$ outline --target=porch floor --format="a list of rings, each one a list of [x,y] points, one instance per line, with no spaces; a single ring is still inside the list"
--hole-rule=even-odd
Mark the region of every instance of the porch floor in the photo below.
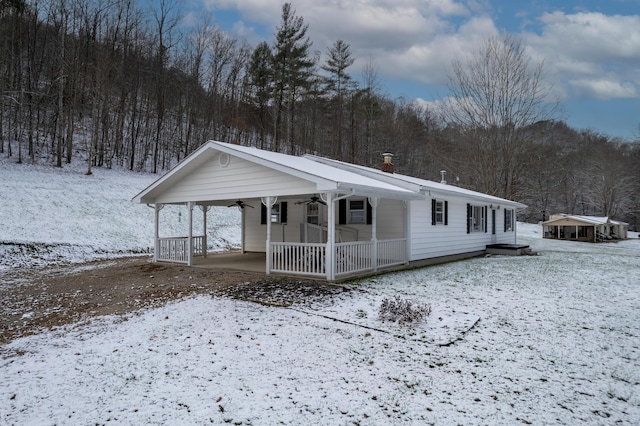
[[[266,254],[257,252],[246,253],[236,252],[225,252],[223,253],[208,253],[206,258],[202,256],[195,256],[193,259],[193,266],[196,267],[234,270],[247,272],[266,273]]]

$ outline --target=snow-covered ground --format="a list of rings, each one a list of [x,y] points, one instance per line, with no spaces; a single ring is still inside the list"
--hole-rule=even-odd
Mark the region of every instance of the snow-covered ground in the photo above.
[[[640,238],[600,245],[540,239],[539,225],[518,224],[519,240],[539,252],[538,256],[509,257],[493,256],[380,276],[349,284],[359,288],[336,299],[284,307],[267,306],[223,298],[195,297],[126,317],[100,317],[88,325],[71,326],[14,341],[1,349],[7,356],[0,361],[0,424],[225,424],[640,424]],[[27,172],[1,161],[1,241],[48,246],[50,256],[35,255],[38,261],[89,259],[96,252],[129,254],[151,246],[152,210],[128,201],[156,177],[98,170],[93,177],[78,176],[78,172],[36,168]],[[433,310],[426,322],[407,328],[377,320],[381,300],[396,296],[431,305]],[[238,240],[231,208],[218,213],[231,217],[224,242]],[[28,261],[29,256],[4,250],[2,265]],[[85,246],[82,256],[63,247]]]
[[[151,253],[153,247],[154,225],[154,212],[152,208],[132,203],[131,199],[160,176],[152,174],[94,168],[91,176],[85,175],[86,167],[83,163],[66,165],[61,169],[45,165],[16,164],[14,160],[2,156],[0,160],[0,255],[0,270],[17,267],[49,265],[53,263],[82,262],[92,260]],[[209,249],[237,247],[240,242],[237,230],[241,219],[236,207],[211,209],[208,214],[208,225]],[[188,235],[187,210],[185,206],[166,206],[160,213],[160,232],[163,237]],[[202,232],[202,211],[197,207],[194,211],[194,235]]]

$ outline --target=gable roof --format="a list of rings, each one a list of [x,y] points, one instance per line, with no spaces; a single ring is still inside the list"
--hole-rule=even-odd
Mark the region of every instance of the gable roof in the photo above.
[[[296,178],[304,180],[315,184],[317,192],[350,193],[365,196],[376,196],[406,200],[423,198],[420,195],[409,189],[346,170],[341,169],[303,157],[299,157],[237,145],[215,141],[208,141],[173,168],[134,197],[132,201],[139,203],[154,203],[158,196],[220,153],[224,153],[265,167],[283,172]]]
[[[585,224],[590,225],[603,225],[607,224],[614,225],[628,225],[628,223],[612,220],[607,217],[588,216],[580,215],[560,214],[552,215],[548,221],[541,223],[545,225],[564,224],[572,222],[576,222]]]
[[[313,155],[305,155],[305,157],[325,164],[329,164],[344,170],[348,170],[367,175],[375,179],[390,183],[432,197],[463,197],[470,200],[501,205],[514,208],[522,209],[528,207],[524,204],[455,186],[395,173],[388,173],[377,169],[343,162]]]

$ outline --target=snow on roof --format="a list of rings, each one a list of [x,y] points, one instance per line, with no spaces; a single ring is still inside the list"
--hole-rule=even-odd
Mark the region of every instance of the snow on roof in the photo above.
[[[169,187],[177,180],[210,159],[215,152],[223,152],[263,166],[280,170],[295,177],[307,180],[316,184],[318,190],[336,193],[354,192],[359,195],[401,199],[421,199],[421,195],[409,189],[350,171],[341,169],[303,157],[295,156],[238,145],[215,141],[208,141],[168,172],[133,198],[133,202],[144,203],[153,193],[162,192],[164,188]]]
[[[490,203],[498,204],[520,208],[527,208],[524,204],[452,185],[445,184],[401,174],[384,172],[380,170],[368,167],[343,162],[322,157],[310,155],[304,157],[326,164],[331,164],[344,169],[356,170],[379,179],[389,182],[393,182],[397,185],[412,189],[429,195],[452,196],[458,196]]]
[[[628,225],[628,223],[612,220],[605,216],[604,217],[580,215],[560,214],[551,215],[549,220],[542,224],[551,224],[559,221],[566,220],[570,220],[589,224],[594,225],[603,225],[607,224],[620,225]]]
[[[372,190],[376,192],[383,191],[385,196],[396,194],[409,198],[416,198],[412,191],[393,184],[388,183],[362,175],[347,170],[339,169],[330,165],[319,163],[303,156],[296,156],[263,150],[253,147],[249,147],[214,141],[208,142],[215,146],[224,148],[225,152],[232,153],[232,152],[245,154],[245,160],[249,156],[258,160],[265,160],[270,163],[279,165],[291,171],[295,171],[311,178],[321,179],[335,183],[337,189],[349,189]]]

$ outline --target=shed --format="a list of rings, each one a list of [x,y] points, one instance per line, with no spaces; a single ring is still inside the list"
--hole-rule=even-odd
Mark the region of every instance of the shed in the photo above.
[[[192,235],[193,208],[199,206],[205,214],[209,207],[235,205],[242,211],[242,253],[263,253],[265,258],[264,270],[266,274],[277,273],[309,276],[331,281],[416,264],[433,263],[482,254],[490,244],[512,244],[516,242],[516,209],[527,207],[520,203],[449,185],[394,173],[390,157],[386,157],[384,171],[310,155],[300,157],[215,141],[209,141],[136,196],[132,201],[153,206],[155,210],[155,242],[154,261],[167,261],[193,264],[194,256],[207,256],[207,235]],[[159,215],[164,204],[185,204],[189,213],[189,235],[169,238],[159,237]]]
[[[606,217],[587,216],[563,214],[555,214],[550,216],[549,220],[542,223],[544,238],[591,242],[599,242],[618,239],[627,239],[628,224],[624,222],[616,221]]]

